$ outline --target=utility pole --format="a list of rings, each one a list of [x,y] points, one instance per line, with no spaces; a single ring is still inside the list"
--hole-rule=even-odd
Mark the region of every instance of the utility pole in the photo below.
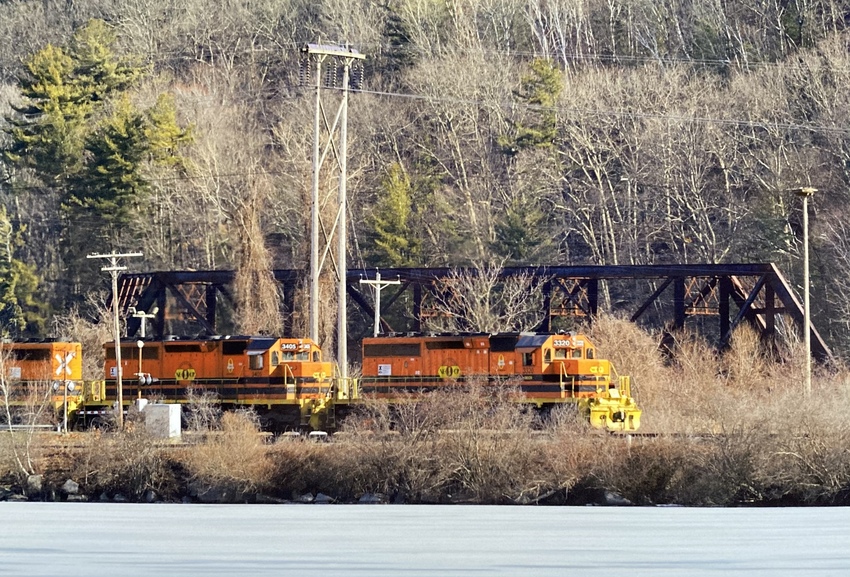
[[[347,118],[352,66],[357,62],[365,60],[365,56],[349,46],[307,44],[302,49],[302,77],[306,83],[315,68],[315,111],[313,125],[314,135],[312,161],[311,214],[310,293],[309,330],[312,341],[319,342],[319,281],[324,262],[324,255],[320,260],[319,237],[321,226],[320,210],[321,202],[319,191],[322,167],[329,153],[333,153],[339,173],[338,188],[338,210],[331,232],[337,231],[337,269],[338,293],[337,360],[342,378],[347,378],[347,163]],[[322,97],[322,88],[341,90],[342,95],[332,124],[325,112]],[[337,88],[338,68],[342,64],[341,86]],[[322,150],[322,126],[328,134]],[[329,253],[331,239],[328,237],[324,254]],[[323,63],[327,63],[329,74],[323,74]],[[330,78],[329,86],[322,84],[326,77]],[[338,144],[336,139],[338,130]]]
[[[806,396],[810,396],[812,384],[811,333],[810,288],[809,251],[808,200],[817,190],[816,188],[808,187],[805,187],[795,190],[795,194],[802,197],[803,229],[803,250],[804,304],[804,344],[806,359],[806,365],[804,391]]]
[[[118,258],[125,258],[140,257],[144,254],[140,252],[124,253],[114,253],[108,254],[91,253],[87,258],[92,259],[108,259],[109,265],[102,267],[101,271],[110,272],[112,284],[112,302],[114,326],[114,347],[116,363],[116,378],[118,410],[117,414],[119,431],[123,431],[124,426],[123,405],[123,390],[121,356],[120,324],[117,281],[119,272],[124,270],[128,267],[119,265]]]
[[[374,336],[377,337],[380,332],[380,322],[381,290],[391,285],[396,285],[400,284],[400,279],[393,281],[382,281],[380,272],[376,270],[376,276],[375,280],[363,279],[360,280],[360,284],[364,284],[373,285],[375,289],[375,301],[374,324]]]

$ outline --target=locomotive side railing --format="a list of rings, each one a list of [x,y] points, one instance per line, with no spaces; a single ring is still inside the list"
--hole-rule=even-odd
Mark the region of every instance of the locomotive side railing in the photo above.
[[[297,394],[296,379],[290,365],[284,363],[284,385],[286,389],[286,396],[289,397],[290,395],[294,397]]]

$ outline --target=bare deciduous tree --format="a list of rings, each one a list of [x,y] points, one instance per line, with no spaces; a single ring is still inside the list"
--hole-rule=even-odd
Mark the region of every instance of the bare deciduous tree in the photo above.
[[[542,319],[540,309],[541,293],[539,289],[545,280],[526,274],[503,276],[501,265],[489,264],[467,269],[453,269],[446,279],[439,281],[434,289],[434,308],[438,315],[428,320],[429,328],[450,332],[467,331],[500,332],[530,330],[539,324]]]
[[[267,334],[276,335],[281,333],[283,324],[280,304],[283,300],[280,287],[274,278],[272,265],[266,246],[260,218],[262,213],[264,195],[260,191],[263,182],[262,175],[254,175],[245,181],[248,188],[248,196],[235,215],[238,222],[239,252],[234,283],[234,295],[237,319],[236,325],[240,333],[253,334]]]

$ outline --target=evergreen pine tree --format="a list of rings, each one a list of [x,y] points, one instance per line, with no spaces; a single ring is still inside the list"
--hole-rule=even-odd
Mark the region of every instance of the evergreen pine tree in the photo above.
[[[513,121],[514,135],[501,135],[498,139],[498,143],[506,154],[513,156],[521,150],[531,148],[548,148],[552,146],[557,135],[557,119],[554,107],[562,90],[563,75],[550,61],[536,58],[531,64],[530,73],[522,77],[520,90],[516,93],[521,101],[529,105],[531,122]]]
[[[410,226],[412,215],[412,187],[410,179],[398,163],[391,166],[382,182],[382,196],[378,203],[372,220],[374,244],[372,255],[376,264],[395,267],[414,266],[418,259],[420,248],[419,243]]]
[[[0,338],[18,337],[23,335],[36,336],[43,331],[45,320],[45,305],[36,298],[38,284],[38,280],[33,270],[24,263],[16,259],[14,255],[18,239],[4,207],[0,207]]]

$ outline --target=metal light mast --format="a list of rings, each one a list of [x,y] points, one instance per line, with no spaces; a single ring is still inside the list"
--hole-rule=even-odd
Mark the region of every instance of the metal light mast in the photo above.
[[[806,359],[804,382],[804,392],[806,396],[811,396],[812,380],[811,334],[810,284],[809,255],[809,229],[808,206],[808,199],[817,192],[817,189],[812,187],[804,187],[796,190],[796,194],[802,198],[803,228],[803,261],[804,269],[803,273],[804,281],[804,343]]]
[[[365,60],[365,55],[347,46],[307,44],[302,49],[304,68],[311,74],[315,63],[315,102],[311,206],[310,302],[309,321],[310,338],[319,343],[319,280],[325,257],[329,251],[333,231],[337,231],[337,267],[338,293],[337,360],[343,378],[347,377],[347,295],[346,291],[347,265],[347,122],[348,97],[351,83],[351,68],[355,62]],[[320,180],[322,167],[329,152],[333,154],[339,171],[338,198],[338,211],[323,254],[320,259]],[[341,90],[342,95],[332,125],[323,105],[322,89],[337,89],[337,73],[340,63],[342,67]],[[327,140],[322,150],[322,139],[323,127],[327,133]],[[328,73],[323,74],[323,62],[328,64]],[[331,81],[323,86],[325,78]]]

